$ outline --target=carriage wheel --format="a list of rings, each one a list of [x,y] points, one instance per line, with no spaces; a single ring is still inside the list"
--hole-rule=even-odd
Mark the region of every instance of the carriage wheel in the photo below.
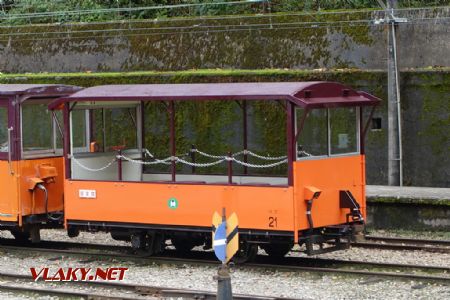
[[[236,253],[233,258],[233,262],[237,264],[241,264],[247,262],[251,262],[256,256],[258,252],[258,245],[249,243],[246,241],[242,241],[241,243],[240,241],[239,249]]]
[[[262,247],[267,254],[272,258],[282,258],[291,250],[292,246],[291,244],[267,244]]]
[[[145,256],[149,256],[161,253],[165,250],[165,242],[162,235],[152,232],[146,233],[137,235],[133,235],[131,239],[132,246],[135,250],[137,254]]]
[[[196,245],[192,240],[181,238],[172,238],[171,240],[172,244],[175,248],[178,253],[183,254],[188,254]]]
[[[11,233],[14,237],[19,243],[28,243],[32,240],[30,240],[31,237],[30,232],[26,231],[23,231],[16,229],[12,230],[11,229]]]

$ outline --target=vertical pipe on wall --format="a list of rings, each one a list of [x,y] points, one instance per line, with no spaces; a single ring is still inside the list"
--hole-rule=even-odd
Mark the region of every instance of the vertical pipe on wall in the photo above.
[[[386,19],[388,20],[388,88],[388,181],[389,185],[400,186],[402,185],[402,177],[401,130],[400,104],[399,85],[396,42],[396,22],[394,16],[394,10],[397,6],[397,0],[388,0],[387,3]]]

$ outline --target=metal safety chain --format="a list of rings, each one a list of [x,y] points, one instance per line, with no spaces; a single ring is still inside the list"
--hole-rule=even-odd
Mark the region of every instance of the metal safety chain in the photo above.
[[[168,157],[164,159],[161,160],[153,158],[156,161],[149,162],[145,161],[141,161],[137,160],[127,157],[122,154],[123,155],[117,155],[118,160],[119,159],[122,159],[129,162],[136,164],[145,165],[155,165],[160,164],[171,165],[171,161],[175,160],[176,162],[176,157]]]
[[[196,167],[209,167],[220,164],[221,163],[226,161],[228,159],[221,159],[213,162],[207,163],[196,163],[190,162],[180,158],[177,158],[177,161],[186,165]]]
[[[234,158],[230,159],[237,163],[247,167],[254,168],[269,168],[277,166],[288,162],[287,158],[285,159],[284,160],[269,164],[261,165],[247,163],[236,159],[236,158],[232,157]]]
[[[244,149],[244,150],[238,152],[233,154],[232,157],[235,157],[243,154],[245,155],[249,154],[248,155],[264,160],[278,160],[287,158],[287,156],[280,156],[276,157],[266,156],[259,155],[249,150]],[[197,149],[191,149],[190,152],[197,153],[203,156],[211,158],[221,159],[223,159],[229,156],[221,156],[209,154],[201,151]]]
[[[84,165],[79,161],[78,161],[73,155],[69,158],[73,161],[80,167],[85,170],[92,172],[99,172],[104,170],[110,167],[117,159],[115,158],[111,160],[108,164],[100,168],[95,169],[93,168],[88,167]]]
[[[116,156],[113,160],[103,167],[96,169],[90,168],[84,165],[73,156],[70,157],[78,166],[88,171],[95,172],[99,172],[108,168],[116,161],[120,159],[136,164],[145,165],[156,165],[160,164],[169,165],[174,161],[177,163],[181,163],[193,167],[197,167],[204,168],[214,166],[226,162],[232,161],[243,166],[253,168],[269,168],[284,164],[288,162],[287,156],[280,156],[276,157],[264,156],[259,155],[249,150],[243,150],[234,154],[231,156],[222,156],[209,154],[196,149],[192,149],[189,151],[198,153],[203,156],[210,158],[215,158],[220,160],[206,163],[198,163],[190,162],[176,156],[172,156],[162,159],[158,159],[147,149],[142,149],[145,155],[154,160],[150,162],[137,160],[133,159],[122,154]],[[253,164],[236,159],[235,157],[243,154],[247,154],[262,160],[270,161],[282,159],[283,160],[268,164]],[[312,155],[304,151],[299,151],[299,155],[308,156]]]
[[[122,154],[117,156],[118,159],[122,159],[136,164],[149,165],[163,164],[170,165],[173,160],[177,163],[181,163],[193,167],[197,167],[204,168],[209,167],[220,164],[224,162],[233,161],[244,166],[254,168],[268,168],[277,166],[282,164],[287,163],[286,157],[263,157],[267,160],[276,160],[284,158],[282,161],[275,162],[270,164],[252,164],[244,162],[235,158],[235,156],[247,153],[251,155],[248,150],[244,150],[237,153],[230,157],[228,156],[221,156],[213,155],[200,151],[197,149],[192,149],[191,152],[196,152],[204,156],[211,158],[219,158],[219,160],[211,162],[205,163],[198,163],[190,162],[179,157],[175,156],[171,156],[161,160],[154,158],[153,154],[146,149],[143,149],[144,153],[156,161],[150,162],[140,161],[127,157]],[[250,153],[254,154],[253,152]]]
[[[279,157],[263,156],[259,155],[249,150],[243,150],[244,152],[244,154],[249,154],[249,155],[262,160],[268,160],[266,161],[276,160],[285,159],[288,157],[286,156],[277,156]]]

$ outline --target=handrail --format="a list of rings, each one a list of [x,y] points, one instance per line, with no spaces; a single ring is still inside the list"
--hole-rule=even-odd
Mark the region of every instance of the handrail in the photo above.
[[[11,136],[13,129],[13,127],[8,127],[8,162],[9,169],[10,175],[14,175],[14,172],[12,166],[12,157],[11,148],[12,150],[11,144],[12,146],[11,141],[12,140]]]

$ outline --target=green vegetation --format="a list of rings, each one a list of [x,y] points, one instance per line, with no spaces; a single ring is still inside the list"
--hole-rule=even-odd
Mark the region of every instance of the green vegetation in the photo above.
[[[204,16],[248,14],[278,12],[335,10],[342,9],[381,9],[376,0],[308,0],[304,1],[290,0],[257,0],[240,3],[234,0],[109,0],[0,0],[0,23],[9,24],[46,23],[63,22],[84,22],[133,19],[148,19],[187,16]],[[436,0],[432,1],[422,0],[399,0],[399,7],[410,7],[443,6],[450,5],[450,0]],[[228,4],[223,2],[233,2]]]

